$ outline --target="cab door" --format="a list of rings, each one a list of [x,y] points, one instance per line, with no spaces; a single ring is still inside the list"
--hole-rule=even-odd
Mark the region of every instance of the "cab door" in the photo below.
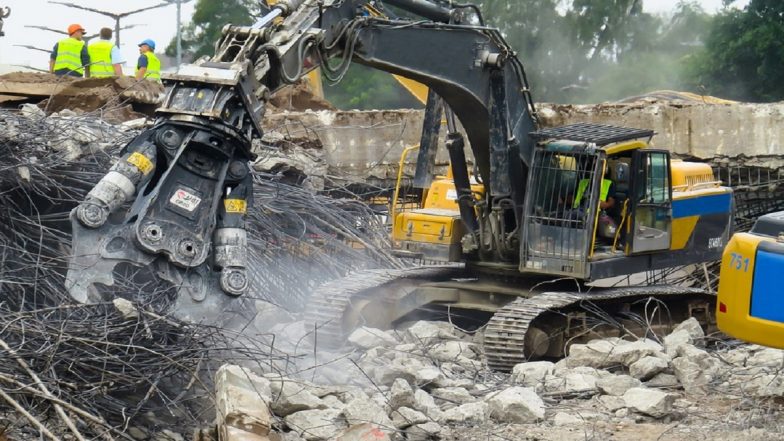
[[[672,215],[672,194],[670,166],[670,155],[667,150],[636,150],[633,157],[632,164],[633,178],[632,182],[630,231],[627,228],[627,254],[633,254],[645,253],[670,249],[671,245]]]

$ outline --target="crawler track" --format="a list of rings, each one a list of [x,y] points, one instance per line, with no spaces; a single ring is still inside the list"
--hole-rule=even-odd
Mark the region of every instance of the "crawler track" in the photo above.
[[[591,290],[587,292],[532,292],[520,288],[520,297],[509,296],[510,302],[496,311],[484,330],[484,346],[488,367],[500,371],[510,371],[515,365],[536,357],[531,348],[542,342],[548,342],[555,335],[547,335],[547,330],[563,336],[562,342],[573,336],[594,335],[601,336],[602,331],[619,332],[620,320],[616,327],[592,328],[589,324],[593,318],[582,322],[578,318],[590,315],[589,310],[598,311],[613,310],[652,297],[672,307],[674,315],[686,317],[693,311],[682,311],[688,302],[696,300],[698,304],[709,304],[715,297],[699,289],[672,286],[649,286]],[[376,312],[394,309],[421,285],[468,276],[462,267],[419,267],[397,270],[372,270],[362,271],[324,285],[312,295],[306,315],[309,324],[315,327],[316,343],[328,347],[340,347],[354,329],[363,325],[382,328],[393,327],[394,323],[383,318],[386,314]],[[569,322],[568,317],[578,317],[577,324]],[[560,344],[557,356],[562,352],[564,344]],[[676,305],[673,301],[684,301],[683,305]],[[701,308],[710,315],[710,308]]]
[[[589,302],[601,307],[620,302],[631,302],[649,297],[665,300],[676,297],[688,296],[709,300],[714,297],[701,290],[674,286],[650,286],[594,290],[585,293],[563,292],[547,292],[535,295],[529,298],[519,298],[497,311],[488,323],[484,339],[486,358],[490,368],[501,371],[509,371],[517,364],[527,361],[530,356],[527,352],[533,342],[526,342],[527,333],[533,326],[546,318],[548,312],[563,313],[567,310],[581,309],[583,305]]]

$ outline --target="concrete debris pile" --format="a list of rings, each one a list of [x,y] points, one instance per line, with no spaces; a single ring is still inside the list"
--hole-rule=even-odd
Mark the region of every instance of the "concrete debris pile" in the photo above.
[[[92,439],[108,432],[123,437],[129,434],[143,440],[169,429],[190,436],[191,430],[205,424],[195,416],[206,411],[189,406],[196,386],[212,379],[192,376],[213,362],[264,360],[282,366],[291,357],[265,345],[206,325],[188,326],[161,314],[174,290],[155,282],[121,278],[113,295],[128,296],[136,302],[87,306],[73,304],[63,285],[69,248],[70,212],[117,158],[120,148],[146,127],[144,120],[114,125],[91,114],[78,115],[66,110],[48,116],[38,107],[27,103],[18,111],[0,110],[0,242],[3,252],[0,258],[0,342],[0,381],[0,420],[9,436],[24,440],[50,431],[55,439]],[[401,264],[387,252],[386,235],[374,212],[355,199],[337,200],[279,180],[279,175],[255,174],[255,205],[250,214],[253,268],[251,293],[238,301],[252,303],[258,298],[289,308],[300,306],[313,285],[364,266]],[[246,326],[236,317],[257,313],[238,304],[232,311],[223,311],[237,329]],[[196,400],[209,408],[211,401]]]
[[[79,114],[94,113],[110,122],[121,122],[151,115],[157,105],[161,103],[164,88],[159,83],[148,81],[138,81],[130,77],[106,78],[92,78],[86,79],[58,76],[50,74],[19,72],[0,76],[0,105],[7,107],[15,107],[23,103],[35,103],[48,114],[68,110]]]
[[[637,430],[639,434],[672,432],[672,439],[686,439],[691,431],[724,433],[732,439],[775,439],[783,424],[776,416],[784,396],[784,351],[748,346],[705,347],[706,338],[696,319],[685,321],[660,342],[648,339],[628,340],[609,338],[571,346],[568,357],[557,362],[537,361],[518,364],[509,375],[488,371],[483,362],[481,332],[473,335],[463,333],[447,323],[419,321],[398,332],[362,327],[349,336],[350,354],[320,354],[316,363],[309,367],[300,362],[286,374],[255,372],[235,366],[222,367],[217,396],[238,398],[220,408],[232,409],[218,419],[218,430],[224,441],[243,440],[445,440],[492,439],[583,439],[584,430],[591,430],[598,439],[608,439],[614,433]],[[277,327],[276,336],[302,343],[313,330],[287,331]],[[314,349],[300,346],[302,355]],[[244,421],[244,433],[235,422]]]

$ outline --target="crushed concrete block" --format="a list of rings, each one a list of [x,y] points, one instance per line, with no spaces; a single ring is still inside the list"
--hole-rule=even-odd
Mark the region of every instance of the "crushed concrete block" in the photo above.
[[[677,357],[672,360],[672,368],[676,377],[685,390],[690,393],[706,393],[706,387],[712,383],[721,373],[721,362],[705,351],[697,348],[691,345],[680,345],[676,352]]]
[[[533,362],[522,363],[515,365],[512,371],[511,378],[513,382],[519,384],[530,387],[539,387],[543,384],[545,379],[548,374],[552,374],[554,369],[554,363],[547,361],[537,361]]]
[[[429,441],[439,439],[444,429],[437,423],[433,422],[428,422],[423,424],[418,424],[410,427],[405,431],[407,441]]]
[[[435,402],[434,398],[426,392],[420,389],[416,389],[414,396],[415,398],[414,409],[422,412],[433,420],[438,420],[441,418],[442,414],[440,407]]]
[[[118,297],[112,300],[113,305],[122,316],[126,320],[135,320],[139,318],[139,312],[136,306],[130,301],[126,299]]]
[[[434,398],[439,399],[459,405],[475,401],[477,399],[464,388],[460,387],[445,387],[443,388],[436,388],[431,390],[430,393]]]
[[[743,385],[744,390],[749,392],[752,396],[763,398],[772,397],[784,397],[784,375],[777,373],[773,374],[757,375],[746,381]]]
[[[440,322],[418,321],[405,330],[405,340],[410,343],[419,344],[428,344],[433,343],[439,340],[452,340],[457,338],[454,327],[448,323]]]
[[[478,351],[475,344],[469,343],[468,342],[455,340],[456,341],[445,341],[439,342],[432,346],[428,351],[428,355],[442,362],[456,361],[462,357],[469,360],[476,360],[478,357]]]
[[[350,334],[348,338],[349,343],[358,348],[366,350],[376,347],[390,347],[395,345],[399,342],[391,337],[385,332],[379,329],[367,327],[360,327]]]
[[[576,344],[571,346],[568,357],[564,359],[564,364],[568,367],[591,367],[601,369],[620,365],[627,366],[646,356],[656,356],[665,357],[663,347],[658,343],[652,340],[646,339],[630,342],[615,338],[607,338],[609,339],[594,340],[585,344]]]
[[[392,422],[383,407],[374,401],[369,399],[357,398],[347,403],[343,409],[343,414],[349,425],[357,425],[365,423],[371,423],[374,425],[387,428],[392,426]]]
[[[675,402],[676,396],[662,391],[644,388],[631,388],[623,396],[626,407],[639,413],[651,416],[655,418],[661,418],[668,415],[672,412],[673,403]]]
[[[554,375],[548,375],[545,379],[544,390],[551,392],[556,392],[566,394],[571,394],[597,390],[596,383],[598,379],[607,376],[613,376],[609,372],[603,371],[588,367],[578,367],[576,368],[563,368],[554,370]]]
[[[581,425],[586,422],[580,417],[571,413],[563,412],[557,412],[553,418],[553,424],[556,426],[568,426]]]
[[[429,385],[433,385],[438,386],[439,381],[445,378],[444,374],[437,368],[433,367],[425,367],[414,372],[414,377],[416,385],[421,387]]]
[[[268,405],[271,395],[270,383],[267,379],[257,376],[247,369],[233,365],[223,365],[218,371],[215,378],[215,399],[217,426],[220,439],[227,441],[264,441],[270,430],[272,417]]]
[[[474,402],[461,405],[444,411],[440,419],[440,422],[445,423],[459,423],[471,425],[481,425],[487,421],[489,410],[489,406],[487,402]]]
[[[629,372],[632,377],[640,380],[645,381],[666,370],[669,366],[667,361],[658,357],[646,356],[635,362],[629,366]]]
[[[766,348],[752,354],[746,361],[746,366],[755,367],[766,367],[779,369],[784,368],[784,350],[770,348]]]
[[[270,381],[271,394],[271,410],[278,416],[284,417],[293,413],[305,410],[324,409],[328,407],[324,402],[310,391],[308,385],[303,382],[293,380],[286,378],[279,378]]]
[[[639,380],[628,375],[612,375],[614,376],[597,379],[595,383],[596,387],[603,393],[612,396],[623,396],[629,389],[642,386]]]
[[[410,384],[404,378],[399,378],[394,380],[390,390],[389,401],[389,405],[393,410],[401,407],[413,407],[415,403],[414,391]]]
[[[626,404],[624,400],[621,396],[602,395],[598,397],[598,400],[608,411],[613,412],[617,411],[618,409],[625,408]]]
[[[408,407],[401,407],[391,412],[392,423],[395,428],[399,430],[405,429],[411,426],[428,422],[430,419],[423,413]]]
[[[671,374],[660,373],[655,376],[646,382],[645,385],[652,388],[672,388],[680,386],[680,384],[676,376]]]
[[[695,341],[704,338],[705,334],[698,320],[693,317],[689,318],[674,328],[673,332],[687,331],[694,342]]]
[[[346,423],[341,416],[342,411],[334,409],[318,409],[314,410],[306,410],[293,413],[285,417],[284,421],[289,428],[307,441],[312,441],[330,439],[347,427]]]
[[[532,388],[516,386],[504,390],[498,393],[490,395],[485,401],[488,404],[491,418],[499,422],[508,423],[532,423],[544,419],[545,413],[545,408],[544,403]]]
[[[694,341],[690,334],[687,330],[678,330],[664,337],[664,341],[665,353],[671,356],[675,356],[678,347],[684,345],[692,345]]]

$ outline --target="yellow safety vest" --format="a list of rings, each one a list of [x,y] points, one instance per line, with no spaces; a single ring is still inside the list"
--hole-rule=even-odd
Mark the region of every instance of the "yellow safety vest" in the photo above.
[[[580,203],[588,186],[590,182],[590,179],[583,179],[579,182],[577,192],[575,196],[573,204],[573,208],[575,209],[579,208]],[[606,201],[609,194],[609,191],[612,184],[612,181],[608,179],[603,179],[601,187],[600,198],[601,201]]]
[[[114,76],[114,69],[112,63],[111,54],[114,44],[110,41],[104,40],[100,40],[90,44],[88,48],[91,64],[90,72],[92,77],[102,78]]]
[[[54,66],[54,70],[55,72],[62,69],[67,69],[82,75],[84,74],[84,69],[82,64],[81,55],[85,42],[69,37],[58,42],[57,53]]]
[[[161,63],[159,59],[152,52],[148,52],[144,54],[147,58],[148,62],[147,69],[145,75],[145,79],[160,81],[161,75],[160,76],[161,67]],[[138,73],[139,69],[138,64],[136,72]]]

